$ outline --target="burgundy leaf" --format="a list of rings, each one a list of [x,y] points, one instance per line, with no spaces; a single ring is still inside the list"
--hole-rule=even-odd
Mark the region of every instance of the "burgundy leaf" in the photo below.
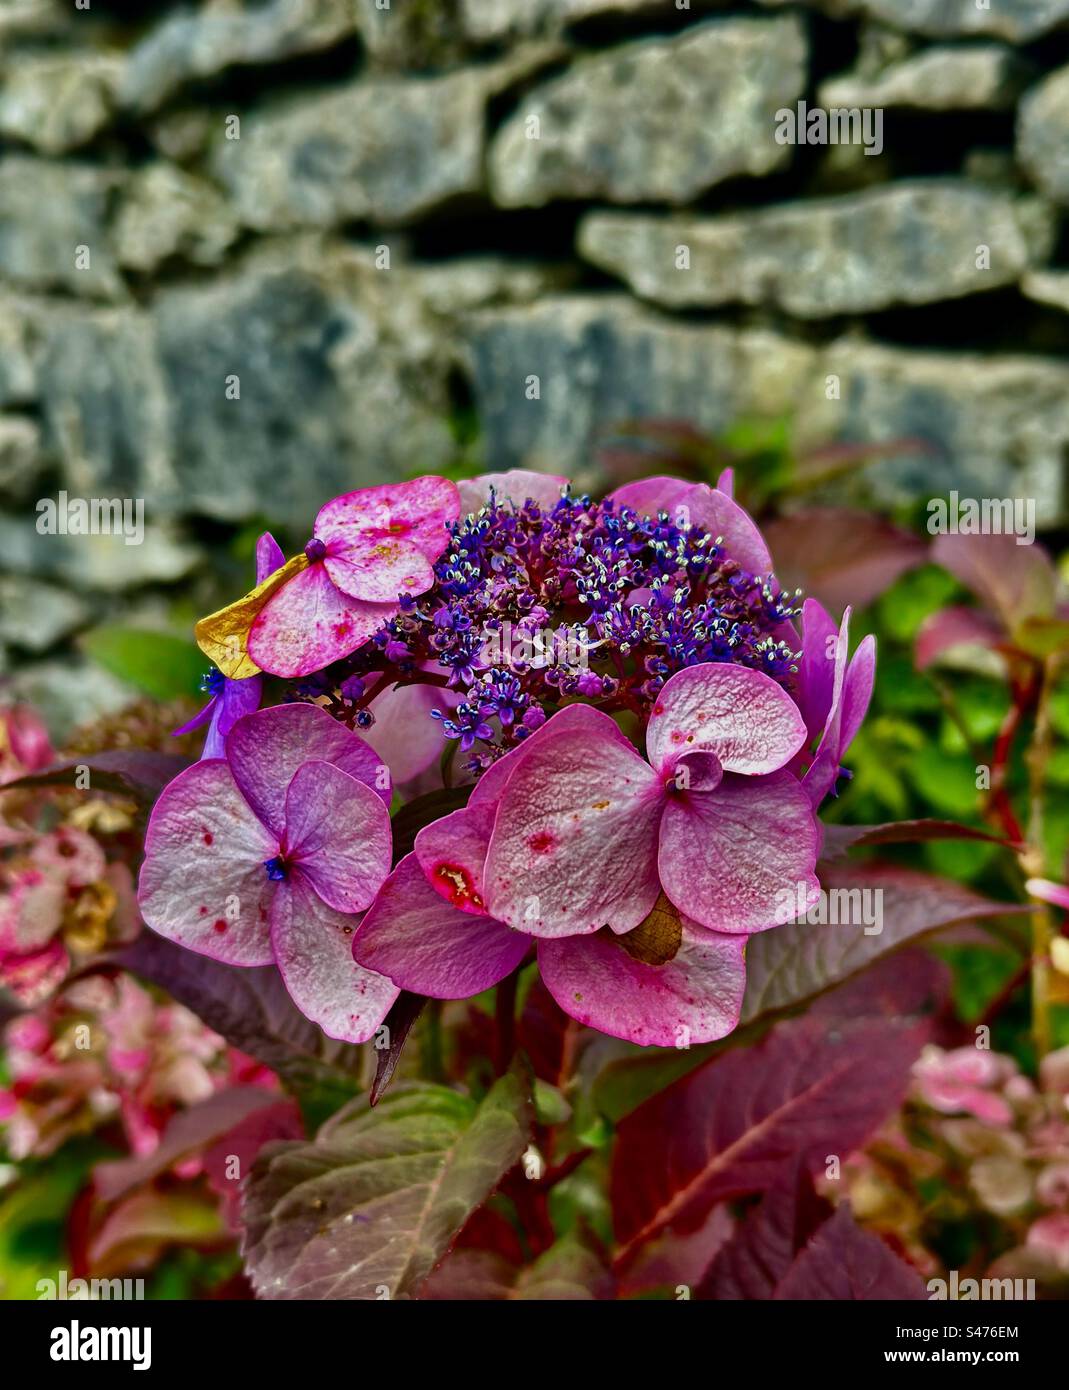
[[[810,508],[770,522],[764,529],[778,581],[787,589],[801,587],[805,593],[820,600],[832,613],[840,613],[849,605],[861,609],[891,586],[902,574],[926,561],[926,546],[918,538],[881,517],[847,509]]]
[[[922,623],[915,642],[914,657],[916,668],[922,671],[956,651],[980,647],[989,653],[1005,641],[1005,636],[999,624],[984,610],[959,606],[951,606],[932,614]],[[997,672],[1003,665],[1001,658],[988,656],[983,664]]]
[[[921,842],[939,840],[980,840],[1009,846],[1009,842],[984,831],[952,821],[933,819],[916,819],[868,826],[857,826],[830,824],[823,826],[824,834],[822,856],[826,861],[844,857],[852,848],[884,844]]]
[[[425,997],[403,991],[395,1001],[383,1023],[388,1031],[389,1047],[378,1051],[377,1056],[376,1074],[370,1090],[370,1104],[374,1106],[380,1100],[394,1074],[409,1033],[428,1001]]]
[[[741,1020],[747,1023],[767,1013],[793,1006],[846,979],[906,943],[953,923],[1031,910],[1020,904],[997,902],[956,883],[926,873],[888,865],[821,864],[821,883],[826,892],[869,893],[869,907],[880,905],[879,930],[867,934],[853,903],[865,904],[865,897],[850,900],[849,924],[842,924],[843,903],[839,924],[817,925],[803,919],[754,936],[747,946],[747,985]]]
[[[931,557],[969,588],[1010,633],[1028,619],[1049,617],[1053,614],[1057,584],[1056,573],[1046,552],[1036,544],[1017,544],[1017,537],[1011,534],[964,535],[946,534],[938,536],[932,547]]]
[[[782,1176],[748,1214],[711,1263],[695,1294],[698,1299],[721,1300],[769,1300],[810,1237],[831,1214],[832,1205],[816,1193],[809,1173],[801,1166],[784,1169]]]
[[[895,1254],[879,1237],[859,1227],[850,1212],[849,1204],[844,1202],[816,1233],[772,1294],[776,1300],[832,1300],[836,1301],[927,1300],[927,1291],[919,1273]]]
[[[614,1151],[611,1186],[621,1267],[626,1267],[642,1246],[666,1230],[693,1231],[716,1201],[767,1190],[781,1175],[785,1165],[801,1161],[816,1168],[830,1152],[845,1154],[858,1147],[902,1101],[912,1064],[929,1031],[923,1024],[849,1018],[841,1021],[816,1015],[782,1023],[753,1048],[732,1050],[709,1061],[645,1103],[621,1122]]]
[[[117,793],[133,798],[143,807],[151,806],[163,788],[189,764],[189,760],[178,756],[140,749],[121,749],[79,756],[5,783],[4,790],[61,786],[76,786],[88,770],[88,791]]]

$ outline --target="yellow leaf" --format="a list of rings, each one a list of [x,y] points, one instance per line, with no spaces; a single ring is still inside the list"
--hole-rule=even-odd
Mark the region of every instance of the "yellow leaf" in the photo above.
[[[266,604],[283,585],[307,568],[309,561],[305,554],[301,552],[240,600],[200,620],[195,627],[196,643],[225,677],[232,679],[243,679],[259,673],[260,669],[248,654],[247,643],[251,626]]]
[[[650,913],[636,928],[618,937],[619,944],[635,959],[649,965],[661,965],[673,960],[683,942],[679,911],[662,892]]]

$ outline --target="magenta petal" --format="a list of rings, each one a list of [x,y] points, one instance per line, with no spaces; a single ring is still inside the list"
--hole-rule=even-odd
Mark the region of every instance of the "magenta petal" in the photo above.
[[[836,675],[836,659],[839,641],[839,629],[824,607],[816,599],[806,598],[802,610],[803,626],[802,651],[798,675],[798,703],[803,715],[810,740],[822,734],[831,709]]]
[[[716,489],[730,498],[734,498],[734,468],[727,468],[722,471],[717,480]]]
[[[257,586],[262,583],[286,563],[284,553],[274,538],[269,532],[264,532],[258,539],[256,547],[256,582]]]
[[[172,731],[172,736],[175,737],[198,730],[212,719],[220,698],[218,695],[212,697],[189,721]]]
[[[318,513],[314,528],[315,537],[325,542],[330,550],[370,553],[380,542],[395,540],[413,547],[429,562],[435,561],[444,551],[449,539],[448,528],[460,515],[460,496],[455,483],[437,476],[428,475],[409,481],[361,489],[331,500]]]
[[[559,500],[563,488],[569,480],[561,475],[546,474],[523,469],[514,469],[504,472],[484,474],[458,483],[462,516],[477,513],[489,500],[491,489],[499,503],[510,502],[517,508],[522,508],[529,499],[545,512],[551,510]]]
[[[839,755],[841,760],[855,737],[866,715],[874,687],[876,655],[876,638],[870,634],[862,640],[849,663],[844,684]]]
[[[818,807],[835,786],[839,773],[842,745],[842,723],[849,644],[849,625],[851,610],[846,608],[834,646],[833,680],[830,705],[823,732],[815,754],[803,778],[802,782],[814,808]]]
[[[664,798],[658,775],[637,755],[608,716],[587,706],[572,706],[547,722],[545,736],[532,739],[507,781],[497,813],[484,875],[487,912],[514,928],[538,936],[562,936],[596,931],[606,925],[623,932],[639,924],[650,911],[659,893],[655,866],[657,830]]]
[[[397,613],[397,603],[371,604],[342,593],[330,578],[321,562],[309,566],[281,587],[258,614],[249,632],[248,655],[263,671],[290,678],[309,674],[352,653],[371,637],[385,621]]]
[[[353,941],[353,954],[360,963],[389,977],[401,988],[433,998],[451,999],[466,998],[493,986],[519,966],[532,945],[531,939],[486,916],[474,917],[450,906],[428,884],[414,854],[402,859],[360,924]]]
[[[670,962],[656,967],[633,959],[615,939],[601,934],[538,943],[539,966],[544,983],[563,1010],[578,1021],[601,1032],[644,1046],[681,1047],[716,1040],[729,1034],[737,1024],[746,982],[744,958],[746,938],[704,931],[684,919],[680,949]]]
[[[680,754],[705,749],[714,752],[726,771],[750,775],[772,772],[783,766],[804,743],[806,730],[797,706],[783,689],[766,674],[730,664],[705,663],[676,672],[666,683],[657,698],[646,731],[647,751],[651,764],[666,776]]]
[[[820,841],[818,825],[805,792],[790,772],[778,772],[756,779],[728,775],[713,793],[686,793],[668,797],[661,826],[658,866],[663,889],[679,910],[709,930],[733,933],[758,931],[785,921],[784,903],[798,901],[800,883],[805,901],[814,900],[819,888],[814,871]]]
[[[225,739],[239,718],[258,709],[262,690],[262,681],[258,675],[249,678],[237,680],[226,679],[214,711],[210,726],[201,755],[202,759],[225,757]]]
[[[663,476],[655,476],[625,484],[608,495],[618,508],[629,507],[641,516],[656,516],[661,510],[674,517],[677,508],[685,503],[696,485],[673,477]]]
[[[420,830],[415,837],[414,850],[422,871],[431,887],[455,908],[470,914],[485,915],[484,896],[484,868],[496,814],[496,807],[478,803],[443,817]]]
[[[298,868],[279,887],[271,911],[271,939],[275,959],[290,997],[305,1016],[318,1025],[329,1037],[353,1043],[365,1042],[378,1030],[399,991],[391,981],[358,965],[352,958],[352,938],[358,919],[339,913],[321,901]]]
[[[328,761],[371,788],[388,807],[391,799],[389,773],[373,750],[358,736],[330,717],[322,708],[308,704],[293,703],[262,709],[237,721],[226,740],[227,759],[240,790],[260,819],[281,839],[286,826],[286,793],[297,769],[310,760]]]
[[[766,574],[772,570],[772,561],[766,544],[756,524],[746,511],[724,492],[712,489],[705,484],[696,484],[682,502],[689,512],[689,523],[707,532],[714,537],[722,537],[725,554],[754,574]]]
[[[301,766],[293,777],[286,795],[286,859],[300,867],[304,876],[327,905],[345,913],[359,913],[369,905],[390,871],[392,835],[388,811],[380,798],[369,787],[331,763],[312,759]]]
[[[243,797],[226,762],[205,760],[186,769],[163,790],[151,813],[145,840],[145,858],[139,878],[138,900],[144,921],[158,933],[182,945],[227,963],[245,966],[269,964],[273,958],[268,935],[268,910],[274,886],[267,878],[263,863],[277,852],[277,840],[258,819]]]

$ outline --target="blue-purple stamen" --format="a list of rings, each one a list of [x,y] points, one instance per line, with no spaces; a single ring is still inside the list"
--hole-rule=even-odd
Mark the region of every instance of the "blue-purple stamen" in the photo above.
[[[284,859],[280,856],[275,856],[263,862],[269,880],[276,882],[285,880],[287,876],[287,867]]]
[[[213,697],[221,695],[225,687],[226,679],[221,671],[213,666],[207,672],[203,673],[199,689]]]

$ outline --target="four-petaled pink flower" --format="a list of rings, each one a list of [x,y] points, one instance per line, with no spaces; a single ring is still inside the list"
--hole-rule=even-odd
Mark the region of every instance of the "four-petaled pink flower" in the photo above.
[[[241,601],[202,620],[196,627],[199,644],[228,678],[248,677],[260,670],[291,678],[310,674],[354,652],[399,610],[400,597],[421,595],[435,583],[433,565],[449,543],[449,525],[457,520],[461,505],[455,483],[431,475],[407,482],[363,489],[333,499],[320,510],[304,552],[284,564]]]
[[[138,896],[144,919],[152,929],[184,946],[235,966],[277,965],[294,1003],[330,1036],[349,1041],[366,1041],[381,1023],[398,991],[389,981],[354,964],[350,948],[355,916],[369,905],[390,869],[390,775],[371,747],[316,706],[289,703],[259,711],[239,719],[226,738],[224,759],[201,761],[180,774],[159,796],[148,826]]]
[[[798,707],[771,678],[737,666],[705,664],[677,672],[662,689],[646,731],[647,763],[606,714],[585,705],[568,706],[482,776],[466,808],[423,829],[364,918],[354,938],[354,957],[406,989],[440,998],[467,997],[505,978],[536,944],[542,979],[563,1009],[581,1022],[638,1043],[664,1045],[722,1037],[736,1024],[745,983],[743,952],[747,935],[780,922],[783,887],[810,904],[819,890],[814,871],[819,835],[809,796],[786,767],[807,735]],[[629,935],[642,926],[642,948]],[[678,936],[660,924],[679,921]]]

